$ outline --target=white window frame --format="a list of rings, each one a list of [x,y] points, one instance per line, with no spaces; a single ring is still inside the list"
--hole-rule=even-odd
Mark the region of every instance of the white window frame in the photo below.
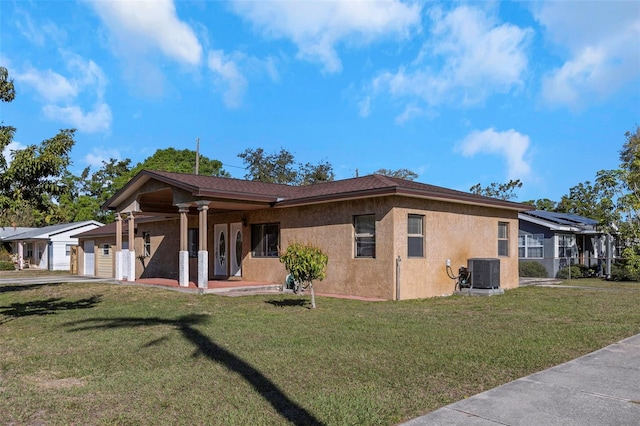
[[[374,214],[367,214],[363,215],[358,215],[354,216],[354,258],[376,258],[376,240],[375,236],[376,232],[376,223]],[[368,221],[373,220],[373,232],[366,232],[362,229],[359,229],[359,223],[360,219],[366,219]],[[361,254],[365,249],[365,245],[369,245],[372,252],[371,254]]]
[[[149,257],[151,254],[151,239],[150,232],[146,231],[142,233],[143,239],[143,253],[144,257]]]
[[[576,236],[575,234],[556,234],[555,239],[555,243],[556,257],[562,259],[562,258],[577,259],[578,255]],[[570,250],[570,256],[562,255],[563,248],[566,255],[566,249]],[[569,239],[570,243],[568,246],[565,242]],[[561,246],[561,242],[565,243]]]
[[[519,236],[519,243],[518,247],[519,251],[519,258],[538,259],[544,259],[544,234],[523,234]],[[541,256],[535,256],[530,254],[531,249],[541,249]]]
[[[509,222],[498,222],[498,243],[497,241],[498,249],[498,256],[505,257],[509,257]],[[502,247],[501,242],[506,246],[503,252]],[[504,236],[503,233],[503,229],[504,231]]]
[[[424,258],[424,215],[414,214],[408,214],[407,219],[407,256],[410,258]],[[419,239],[420,243],[419,246],[413,246],[420,248],[420,253],[416,254],[411,252],[411,247],[410,241]],[[419,230],[416,229],[412,229],[412,219],[419,219]]]

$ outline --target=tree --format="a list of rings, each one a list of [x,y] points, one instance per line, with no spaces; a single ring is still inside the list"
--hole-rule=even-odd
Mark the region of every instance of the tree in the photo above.
[[[74,144],[74,129],[63,129],[55,136],[42,142],[39,146],[32,145],[11,152],[11,162],[0,155],[0,224],[14,224],[22,226],[37,226],[57,221],[60,217],[60,211],[54,201],[68,190],[61,180],[70,162],[69,154]],[[0,66],[0,101],[11,102],[15,97],[15,88],[6,68]],[[0,153],[12,143],[16,131],[15,127],[0,125]]]
[[[105,211],[100,208],[107,200],[129,180],[130,170],[129,166],[131,159],[122,160],[111,159],[107,162],[103,160],[101,168],[92,173],[90,167],[85,168],[78,177],[68,172],[63,180],[69,189],[67,193],[60,198],[59,202],[61,209],[65,214],[66,221],[70,222],[86,220],[95,220],[105,223],[111,223],[114,219],[114,213],[110,211]]]
[[[557,206],[556,202],[547,198],[541,199],[524,201],[523,204],[533,205],[537,210],[550,211],[555,211]]]
[[[151,156],[136,165],[130,172],[128,178],[125,183],[143,169],[182,173],[195,173],[195,168],[197,152],[188,149],[178,150],[172,148],[159,149]],[[210,159],[200,154],[199,159],[199,174],[209,176],[230,177],[230,174],[222,168],[223,164],[219,161]]]
[[[0,67],[0,101],[5,102],[10,102],[14,100],[15,96],[15,88],[12,79],[9,79],[8,70],[4,67]]]
[[[331,165],[328,161],[320,162],[316,165],[310,163],[302,164],[295,163],[294,155],[286,149],[282,148],[276,153],[266,154],[262,148],[254,149],[247,149],[238,155],[246,165],[247,172],[245,175],[245,179],[270,183],[297,185],[305,185],[333,180],[335,176]]]
[[[323,280],[326,275],[326,270],[328,262],[328,256],[323,253],[320,249],[310,244],[293,243],[289,245],[285,253],[280,256],[280,261],[284,264],[287,271],[296,283],[300,283],[301,287],[300,292],[309,287],[311,295],[311,300],[312,308],[316,309],[315,296],[313,285],[313,280]],[[298,287],[294,285],[294,291],[298,292]]]
[[[619,231],[619,236],[625,242],[625,247],[622,254],[626,262],[625,267],[632,276],[640,277],[640,219],[639,215],[640,209],[640,127],[636,125],[635,132],[629,131],[625,133],[626,140],[620,153],[621,167],[619,175],[626,192],[618,197],[618,207],[625,219],[621,224]]]
[[[418,178],[418,174],[408,169],[404,168],[393,170],[381,168],[374,172],[374,174],[378,174],[391,177],[398,178],[406,180],[410,180],[412,181]]]
[[[515,190],[522,187],[522,182],[518,179],[516,180],[511,180],[507,183],[502,184],[492,183],[488,186],[484,188],[478,183],[470,188],[471,193],[504,200],[510,200],[518,197],[516,196]]]
[[[300,185],[307,185],[331,181],[333,181],[335,177],[331,164],[326,161],[320,162],[316,165],[310,163],[300,166],[300,170],[299,175],[302,177],[298,180]]]

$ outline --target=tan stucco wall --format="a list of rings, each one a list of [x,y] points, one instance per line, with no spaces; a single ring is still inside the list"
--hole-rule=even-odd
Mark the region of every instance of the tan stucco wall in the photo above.
[[[446,260],[450,259],[453,274],[457,275],[459,266],[466,266],[469,258],[500,258],[500,288],[513,288],[518,286],[518,268],[517,245],[518,225],[517,212],[484,207],[425,200],[403,199],[398,196],[395,202],[394,217],[396,257],[400,255],[400,299],[407,299],[429,297],[453,294],[455,281],[448,277],[446,269]],[[408,258],[407,253],[407,223],[409,214],[424,215],[424,258]],[[498,257],[498,222],[509,222],[509,256]]]
[[[137,231],[134,240],[134,247],[136,255],[136,279],[141,278],[160,277],[174,279],[178,279],[179,263],[179,218],[174,220],[164,220],[156,222],[145,222],[139,223],[135,226]],[[138,258],[144,254],[144,244],[143,233],[150,232],[151,252],[151,256],[143,259]],[[197,259],[191,259],[190,264],[190,280],[197,279]],[[197,217],[190,217],[189,227],[197,227]]]

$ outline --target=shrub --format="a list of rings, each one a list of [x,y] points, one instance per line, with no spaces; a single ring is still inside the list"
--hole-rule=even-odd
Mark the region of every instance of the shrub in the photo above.
[[[0,247],[0,261],[5,261],[10,262],[12,261],[11,254],[4,247]]]
[[[312,308],[316,308],[313,284],[313,280],[323,280],[326,275],[326,269],[328,261],[328,257],[318,248],[310,244],[293,243],[289,245],[285,253],[280,256],[280,262],[284,263],[286,269],[295,283],[299,283],[303,289],[309,287],[311,292],[311,300]],[[298,286],[294,284],[294,291],[298,292]]]
[[[547,278],[548,274],[546,269],[541,263],[533,261],[519,261],[519,276],[522,277]]]
[[[581,269],[578,265],[572,265],[569,267],[564,267],[558,271],[555,278],[562,279],[576,279],[584,277],[583,273]]]
[[[640,281],[640,275],[632,273],[629,269],[625,267],[625,265],[618,263],[614,263],[611,268],[611,275],[610,280],[615,281]]]
[[[15,269],[14,265],[12,261],[0,260],[0,269],[1,271],[5,271],[14,270]]]

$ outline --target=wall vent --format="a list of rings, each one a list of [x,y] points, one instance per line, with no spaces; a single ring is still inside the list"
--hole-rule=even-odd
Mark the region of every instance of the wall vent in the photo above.
[[[470,285],[472,288],[483,289],[496,289],[500,287],[500,260],[493,258],[473,258],[468,260],[468,268],[470,276]]]

